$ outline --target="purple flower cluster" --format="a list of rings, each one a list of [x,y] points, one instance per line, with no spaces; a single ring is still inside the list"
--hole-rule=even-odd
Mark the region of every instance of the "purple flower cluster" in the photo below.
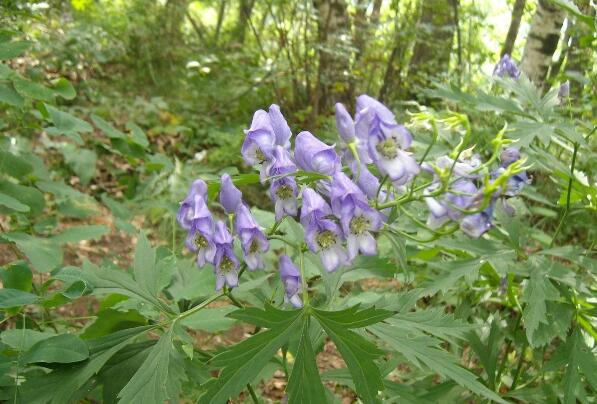
[[[520,152],[513,148],[504,149],[500,157],[500,167],[484,178],[480,173],[485,167],[478,156],[465,149],[456,161],[448,156],[441,157],[432,164],[424,163],[420,167],[410,151],[413,136],[382,103],[366,95],[357,97],[354,119],[342,104],[336,104],[336,121],[340,142],[338,155],[335,145],[328,145],[306,130],[297,134],[293,142],[290,128],[277,105],[271,105],[268,111],[256,110],[241,149],[245,163],[259,170],[261,183],[269,185],[269,195],[275,206],[275,216],[278,223],[286,217],[298,218],[305,232],[306,246],[320,258],[323,267],[330,272],[350,264],[359,255],[375,255],[377,251],[376,235],[388,221],[388,208],[396,198],[408,198],[406,187],[423,170],[433,175],[433,184],[424,191],[424,199],[429,209],[427,226],[434,230],[451,221],[458,222],[462,231],[472,237],[478,237],[490,229],[495,201],[516,195],[529,180],[524,172],[520,172]],[[187,232],[186,246],[197,255],[197,265],[202,268],[208,262],[214,265],[217,289],[237,287],[240,263],[234,249],[234,243],[238,238],[246,266],[250,271],[265,267],[262,255],[269,249],[268,239],[243,201],[241,193],[228,174],[221,176],[219,201],[228,219],[215,221],[207,205],[207,185],[201,180],[195,181],[181,204],[177,219]],[[301,308],[301,273],[285,254],[279,261],[280,276],[285,290],[285,302]],[[506,56],[495,69],[498,75],[519,73],[512,61]],[[306,175],[299,170],[311,173],[309,185],[300,185],[297,181]],[[385,180],[380,180],[372,171],[378,172]]]
[[[509,77],[516,80],[519,79],[521,72],[515,62],[511,58],[508,54],[504,54],[500,61],[496,65],[494,69],[493,74],[501,78],[505,77]]]
[[[208,208],[207,186],[203,180],[196,180],[192,184],[188,194],[180,206],[177,217],[178,222],[188,233],[185,244],[188,249],[197,254],[197,265],[201,268],[208,263],[213,264],[216,277],[216,289],[221,290],[225,284],[230,288],[236,287],[238,283],[238,271],[240,264],[234,250],[234,238],[225,222],[220,220],[214,222],[212,214]],[[261,255],[269,249],[269,242],[246,205],[242,200],[242,193],[233,183],[229,175],[225,173],[221,178],[219,200],[226,213],[233,218],[234,233],[239,238],[247,269],[252,270],[265,267]]]
[[[482,188],[477,187],[481,176],[477,173],[482,164],[477,154],[466,158],[455,161],[446,156],[438,158],[434,167],[425,163],[423,169],[435,174],[439,171],[452,170],[452,175],[446,191],[437,197],[431,196],[443,186],[436,174],[433,184],[424,191],[429,196],[424,199],[429,209],[427,224],[431,229],[437,229],[450,221],[458,221],[463,232],[472,238],[478,238],[492,227],[492,221],[495,204],[499,197],[509,197],[517,195],[525,185],[530,182],[525,172],[521,172],[508,177],[505,188],[489,195],[489,203],[479,212],[480,205],[483,200]],[[506,171],[507,167],[521,158],[520,153],[517,148],[505,148],[500,155],[500,167],[491,173],[491,180],[494,181]]]

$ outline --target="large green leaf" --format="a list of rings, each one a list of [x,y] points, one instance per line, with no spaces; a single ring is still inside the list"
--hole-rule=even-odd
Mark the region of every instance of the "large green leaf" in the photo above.
[[[3,268],[0,272],[0,279],[2,280],[2,284],[4,288],[16,289],[28,292],[32,289],[32,274],[31,270],[25,261],[21,260],[17,261],[14,261]]]
[[[40,341],[33,345],[29,351],[21,358],[22,363],[34,363],[38,362],[53,363],[68,363],[79,362],[89,357],[89,351],[87,345],[79,338],[71,334],[61,334]]]
[[[91,118],[95,125],[104,133],[111,138],[121,139],[125,139],[127,137],[124,133],[117,129],[108,122],[102,118],[96,115],[92,115]]]
[[[420,311],[400,313],[385,321],[390,325],[411,332],[427,333],[443,339],[449,339],[450,337],[465,338],[465,334],[475,327],[455,318],[452,314],[445,314],[441,308]]]
[[[24,104],[24,98],[10,86],[6,84],[0,84],[0,102],[16,107],[22,107]]]
[[[548,325],[547,310],[547,301],[553,301],[559,299],[559,294],[557,290],[551,283],[545,272],[540,268],[536,267],[531,271],[531,276],[525,289],[523,294],[522,301],[527,302],[523,312],[523,318],[525,326],[527,338],[532,347],[538,347],[550,341],[540,340],[535,333],[539,330],[540,324]]]
[[[353,379],[357,394],[366,403],[375,403],[380,402],[378,392],[384,389],[382,374],[374,361],[385,353],[371,342],[349,329],[374,324],[388,317],[392,313],[385,310],[369,309],[358,312],[356,306],[350,309],[336,312],[329,312],[318,310],[313,310],[314,316],[337,347],[348,367]],[[371,319],[367,320],[367,315],[363,315],[364,311]]]
[[[79,135],[81,133],[87,133],[92,131],[93,129],[89,123],[70,114],[59,110],[51,105],[44,104],[45,108],[49,115],[50,119],[54,125],[58,133],[68,136],[79,143],[83,143]]]
[[[18,200],[14,198],[13,197],[0,192],[0,205],[4,206],[8,208],[17,212],[29,212],[30,210],[29,206],[23,204]]]
[[[31,46],[32,42],[30,41],[14,41],[12,42],[0,42],[0,60],[8,60],[20,56],[26,50]]]
[[[76,242],[84,240],[98,239],[109,232],[109,228],[104,225],[80,225],[78,226],[72,226],[64,230],[63,232],[52,237],[52,240],[59,243]]]
[[[16,307],[34,303],[38,300],[38,296],[30,293],[15,289],[2,288],[0,291],[0,309]]]
[[[62,263],[63,255],[62,251],[58,244],[50,239],[39,238],[23,233],[6,233],[1,236],[15,243],[19,249],[27,256],[34,268],[41,272],[48,272],[56,268]]]
[[[123,389],[119,392],[118,396],[123,403],[157,404],[161,404],[168,400],[172,402],[177,402],[180,389],[184,376],[184,369],[178,353],[175,348],[172,340],[173,332],[171,328],[167,333],[164,334],[154,346],[141,366]]]
[[[286,313],[285,321],[281,321],[268,330],[257,334],[233,346],[224,352],[214,357],[211,361],[211,365],[222,369],[218,378],[210,380],[205,386],[206,391],[199,400],[200,404],[212,404],[225,402],[231,397],[235,396],[249,383],[257,377],[259,372],[271,359],[281,346],[285,344],[294,333],[300,331],[304,318],[304,312],[298,310]],[[270,313],[275,313],[281,311],[270,307],[265,310],[259,316],[254,310],[252,314],[255,318],[265,318]],[[243,313],[235,312],[239,318]]]
[[[100,268],[86,261],[83,266],[83,270],[81,274],[86,283],[92,286],[96,292],[104,294],[115,293],[122,294],[139,299],[148,303],[161,310],[169,310],[156,296],[149,293],[146,289],[141,287],[129,274],[120,270],[115,270],[104,268]]]
[[[16,91],[22,95],[22,96],[30,98],[47,102],[52,102],[54,99],[54,92],[50,89],[44,85],[27,80],[20,77],[13,79],[13,85]]]
[[[136,282],[151,295],[157,295],[158,291],[158,275],[156,269],[156,254],[155,249],[152,248],[147,238],[142,231],[139,235],[135,251],[134,266],[134,274]]]
[[[40,341],[47,339],[56,335],[52,332],[48,332],[46,331],[42,332],[29,329],[9,329],[3,331],[0,338],[2,342],[12,348],[22,352],[28,351],[33,346]]]
[[[33,171],[33,167],[24,157],[11,153],[10,151],[0,150],[0,172],[9,174],[13,177],[18,179],[22,179]]]
[[[409,361],[420,367],[423,364],[432,370],[443,376],[451,379],[462,386],[467,388],[473,392],[500,403],[507,403],[502,398],[479,382],[474,374],[458,365],[457,360],[450,354],[439,347],[439,340],[425,336],[418,336],[414,337],[406,330],[399,329],[390,325],[383,324],[379,324],[367,328],[381,339],[387,343],[390,347],[404,355]]]
[[[22,387],[20,397],[22,402],[33,403],[42,403],[63,404],[71,401],[73,397],[94,375],[98,373],[107,361],[114,355],[141,335],[156,326],[144,326],[120,331],[98,339],[88,341],[90,358],[82,362],[62,367],[40,377],[30,377]]]
[[[320,377],[313,348],[309,331],[309,318],[305,316],[295,359],[286,390],[289,404],[302,403],[306,404],[324,402],[325,400],[325,390]]]

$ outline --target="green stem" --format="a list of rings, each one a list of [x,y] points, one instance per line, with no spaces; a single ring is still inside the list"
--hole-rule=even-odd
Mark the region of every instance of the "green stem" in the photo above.
[[[216,300],[226,295],[226,293],[225,292],[221,292],[208,298],[200,304],[180,314],[176,317],[174,318],[173,323],[177,321],[181,320],[187,317],[204,308],[211,303]]]
[[[303,296],[304,304],[305,306],[309,306],[309,301],[308,286],[305,275],[304,266],[304,255],[301,247],[299,251],[299,264],[301,276],[301,281],[303,292]]]
[[[569,212],[570,205],[571,199],[571,195],[572,187],[574,179],[574,172],[576,161],[576,159],[579,147],[579,143],[575,141],[574,146],[570,171],[570,175],[568,185],[566,201],[566,205],[561,218],[555,232],[553,236],[550,244],[550,248],[553,246],[557,238],[563,227],[564,222]]]
[[[248,390],[254,404],[260,404],[260,401],[257,396],[251,384],[247,383],[246,388],[247,386],[247,390]]]

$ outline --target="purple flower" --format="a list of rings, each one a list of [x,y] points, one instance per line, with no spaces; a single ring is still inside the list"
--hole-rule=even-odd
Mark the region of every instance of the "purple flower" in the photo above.
[[[518,195],[526,185],[530,184],[531,180],[525,172],[521,172],[511,176],[507,180],[506,186],[502,193],[505,196],[510,197]],[[504,167],[500,167],[492,172],[491,175],[492,179],[496,179],[503,173],[507,170]]]
[[[394,114],[384,105],[368,95],[362,95],[357,98],[355,120],[355,135],[357,139],[357,148],[361,162],[364,164],[369,164],[373,162],[372,158],[369,151],[369,138],[371,134],[372,128],[382,125],[392,127],[397,125]]]
[[[235,230],[239,237],[243,251],[246,264],[249,270],[253,270],[264,267],[263,259],[260,254],[266,252],[269,248],[269,242],[252,215],[247,205],[241,204],[237,210],[235,216]]]
[[[374,200],[378,197],[378,191],[380,184],[379,179],[372,174],[369,170],[365,164],[361,164],[360,171],[358,167],[358,162],[354,161],[349,164],[349,165],[358,186],[365,194],[369,199]],[[382,194],[380,191],[380,196]]]
[[[278,105],[272,104],[269,109],[269,114],[270,122],[274,132],[275,136],[275,143],[287,149],[290,147],[290,142],[289,140],[292,134],[287,122],[282,114]]]
[[[493,72],[493,75],[497,75],[498,77],[502,78],[506,76],[514,79],[518,79],[521,73],[515,62],[512,60],[508,54],[504,54],[500,61],[496,65]]]
[[[439,199],[429,197],[424,199],[429,209],[430,213],[426,224],[432,229],[436,229],[440,227],[450,220],[459,220],[462,216],[462,210],[469,208],[477,196],[477,188],[474,183],[463,178],[456,181],[452,186],[448,192],[441,196]],[[426,192],[432,192],[439,186],[439,182],[433,186],[427,189]]]
[[[492,220],[494,204],[494,200],[493,199],[489,206],[484,211],[467,216],[462,219],[460,223],[460,228],[464,233],[473,238],[478,238],[486,232],[492,227]]]
[[[344,234],[347,240],[348,251],[350,260],[354,259],[360,250],[365,255],[376,255],[376,242],[370,231],[378,231],[382,225],[381,215],[377,211],[370,207],[365,196],[359,188],[342,172],[337,172],[333,178],[331,192],[332,211],[340,220]]]
[[[269,165],[268,164],[267,174],[269,177],[273,177],[295,172],[297,168],[290,154],[286,149],[278,145],[274,148],[272,158]]]
[[[220,203],[224,208],[227,214],[233,214],[242,203],[242,194],[240,190],[236,188],[228,174],[224,174],[221,178],[221,186],[219,196]]]
[[[403,151],[411,146],[412,137],[406,128],[401,125],[397,125],[389,127],[381,123],[372,128],[369,138],[369,153],[373,161],[377,166],[382,174],[387,175],[395,186],[402,186],[409,182],[420,170],[419,166],[410,153]]]
[[[316,172],[330,176],[340,169],[340,159],[336,153],[333,146],[329,146],[316,138],[309,132],[304,131],[297,135],[295,143],[295,157],[297,165],[302,169],[306,171]]]
[[[324,218],[327,216],[332,215],[332,210],[325,200],[315,191],[311,188],[305,187],[302,191],[302,203],[300,219],[301,224],[305,227],[307,227],[309,223],[317,221]]]
[[[509,147],[504,149],[501,153],[499,158],[501,167],[507,168],[509,166],[516,161],[518,161],[521,157],[521,155],[518,149],[513,147]]]
[[[263,163],[269,158],[276,142],[276,137],[269,114],[263,110],[259,110],[255,112],[251,126],[249,130],[245,131],[246,137],[241,148],[241,152],[246,163],[251,166]]]
[[[565,99],[569,97],[570,93],[570,83],[569,81],[565,81],[559,88],[558,93],[558,97],[561,99]]]
[[[224,222],[218,221],[215,226],[215,231],[213,239],[216,249],[214,261],[216,278],[216,290],[221,290],[225,283],[230,288],[235,288],[238,284],[238,272],[239,262],[233,251],[233,239]]]
[[[332,215],[332,210],[322,197],[310,188],[303,188],[303,204],[301,210],[301,223],[305,229],[307,244],[312,252],[320,254],[321,261],[325,269],[330,272],[336,270],[339,266],[348,263],[348,257],[341,245],[342,240],[340,227],[328,217]]]
[[[297,212],[297,199],[298,191],[295,179],[292,177],[284,177],[277,180],[274,180],[269,188],[270,196],[274,202],[275,206],[275,213],[277,221],[281,220],[285,215],[292,217],[296,216]]]
[[[186,238],[185,243],[186,247],[191,251],[197,253],[197,264],[199,268],[203,268],[207,262],[213,263],[215,258],[216,248],[213,239],[213,220],[210,228],[199,226],[193,226],[190,230]]]
[[[343,104],[337,103],[335,107],[336,127],[340,136],[346,143],[350,143],[355,141],[355,125],[353,120],[351,116],[346,109]]]
[[[183,229],[190,230],[192,227],[193,220],[196,219],[196,211],[204,206],[207,199],[207,184],[202,180],[198,179],[193,182],[186,197],[182,202],[177,215],[177,220]],[[204,202],[202,206],[200,203]]]
[[[301,308],[303,304],[299,294],[301,290],[301,278],[299,270],[292,262],[288,256],[282,255],[279,261],[279,265],[280,277],[285,289],[285,294],[284,299],[285,303],[289,302],[296,308]]]

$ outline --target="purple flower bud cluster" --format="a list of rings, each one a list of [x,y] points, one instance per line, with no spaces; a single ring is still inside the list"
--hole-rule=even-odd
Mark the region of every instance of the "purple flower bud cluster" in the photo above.
[[[493,74],[501,78],[505,77],[509,77],[516,80],[519,79],[521,72],[515,62],[511,58],[508,54],[504,54],[500,61],[496,65],[494,69]]]
[[[230,288],[236,287],[238,283],[238,271],[240,263],[234,251],[234,238],[225,221],[221,220],[214,221],[213,215],[208,208],[207,186],[203,180],[196,180],[192,184],[188,194],[181,204],[177,217],[178,222],[188,233],[185,244],[188,249],[197,254],[197,264],[200,269],[208,263],[213,264],[216,277],[216,289],[221,290],[225,284]],[[219,201],[227,214],[234,218],[233,223],[234,233],[239,239],[247,269],[252,270],[265,267],[261,255],[269,249],[268,240],[255,220],[246,204],[242,201],[242,193],[233,183],[229,175],[225,173],[221,178]]]
[[[437,174],[433,184],[424,191],[429,196],[424,199],[429,209],[427,224],[431,229],[437,229],[450,221],[458,221],[462,231],[470,237],[477,238],[489,230],[492,226],[493,213],[496,202],[500,196],[509,197],[517,195],[529,181],[526,173],[522,172],[508,177],[506,188],[489,196],[489,202],[482,211],[478,211],[483,198],[482,188],[479,187],[480,175],[476,173],[481,166],[481,161],[478,155],[474,155],[467,158],[461,158],[455,161],[446,156],[440,157],[436,162],[434,167],[424,162],[423,169],[436,174],[436,170],[451,170],[452,172],[446,192],[434,198],[434,192],[441,188],[442,184]],[[521,158],[520,152],[515,148],[505,148],[500,155],[500,166],[491,173],[491,181],[495,180],[506,171],[507,167]]]

